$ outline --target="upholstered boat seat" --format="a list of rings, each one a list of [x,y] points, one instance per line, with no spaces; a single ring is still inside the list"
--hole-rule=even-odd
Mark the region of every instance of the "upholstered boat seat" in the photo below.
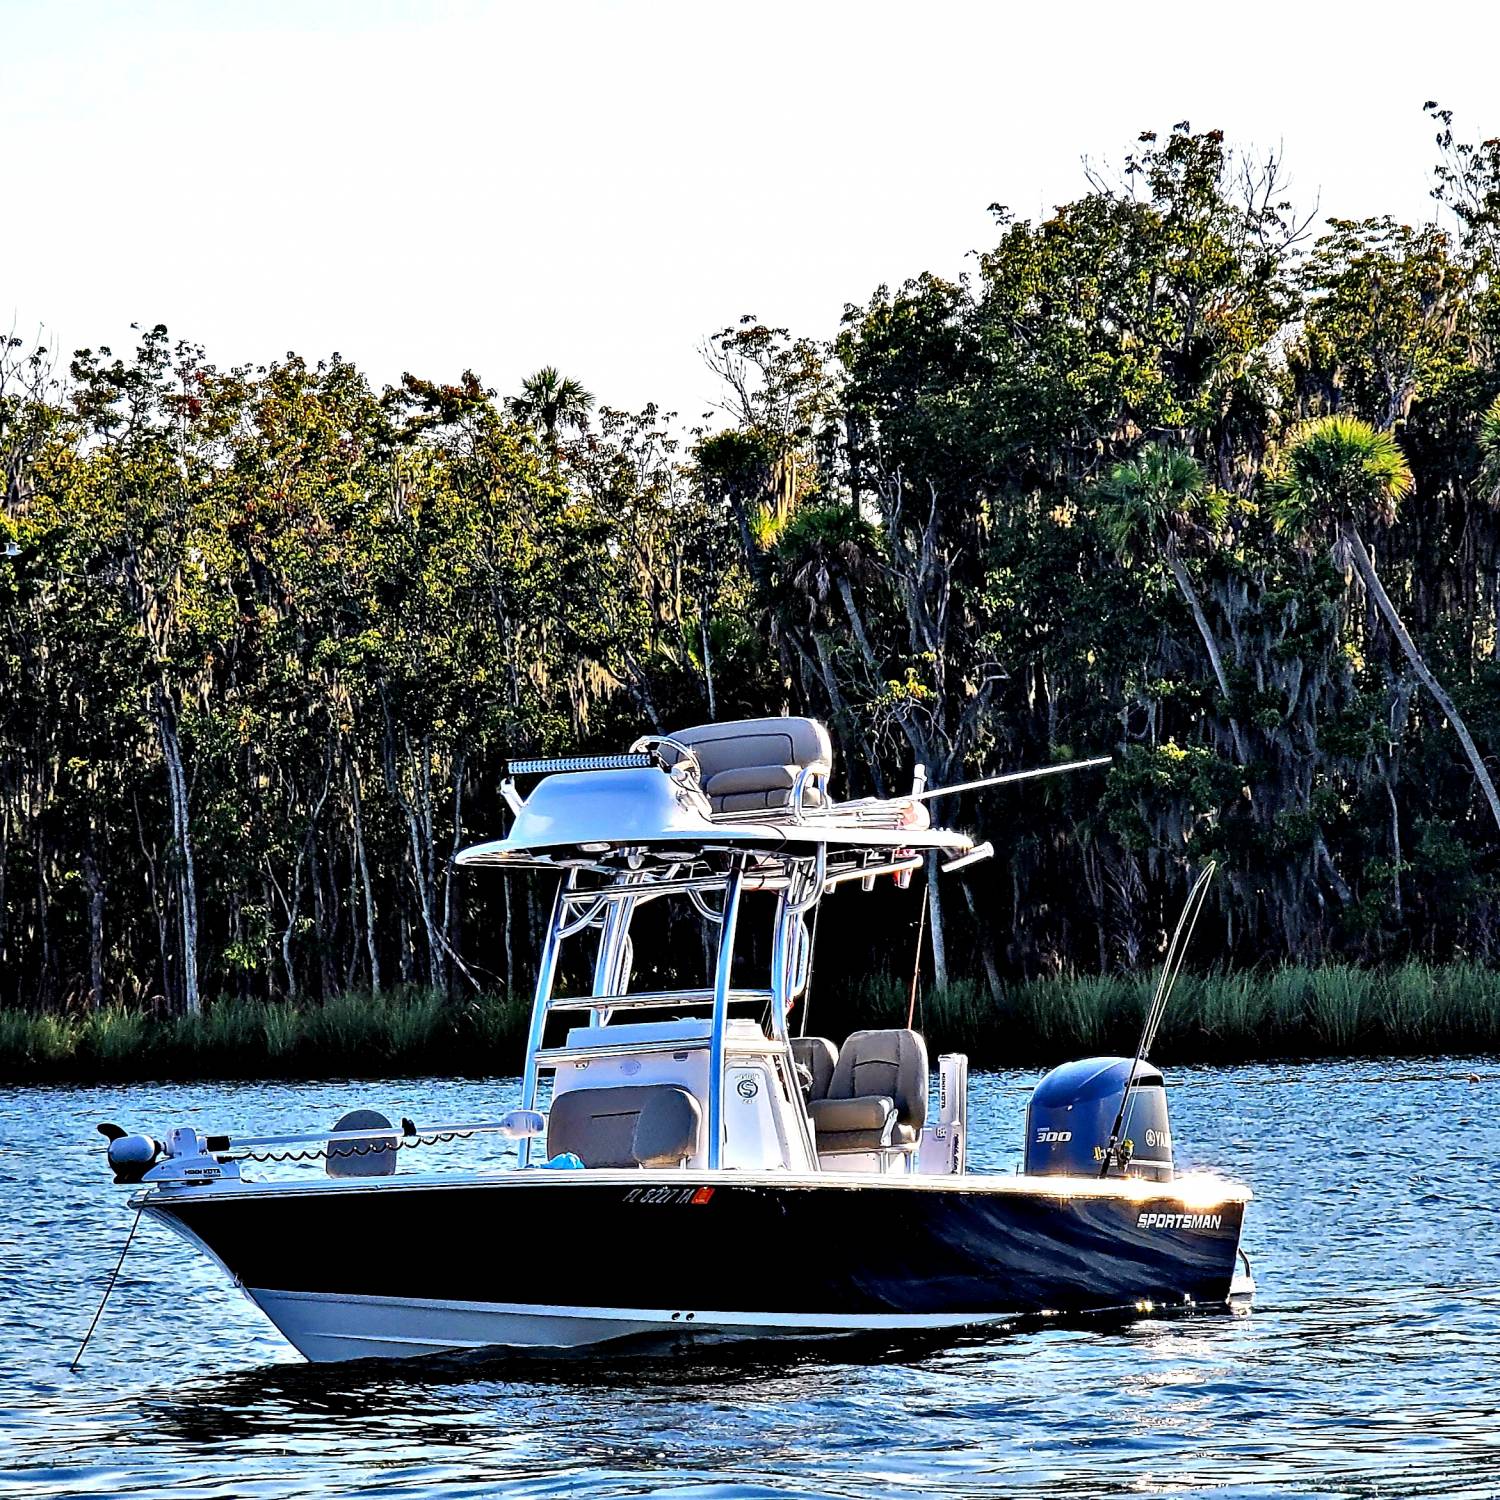
[[[925,1044],[918,1032],[902,1029],[858,1031],[851,1035],[840,1050],[826,1097],[809,1102],[808,1111],[816,1131],[816,1145],[820,1156],[914,1145],[926,1120],[928,1100],[928,1062]]]
[[[805,1099],[809,1102],[826,1099],[838,1061],[838,1048],[827,1038],[802,1036],[791,1039],[793,1059],[798,1069]]]
[[[694,1095],[679,1086],[663,1084],[573,1089],[555,1096],[549,1113],[547,1143],[549,1157],[571,1152],[589,1168],[677,1167],[698,1152],[701,1133],[701,1109]]]
[[[703,788],[715,812],[728,813],[763,811],[787,806],[799,771],[809,767],[824,784],[831,771],[832,747],[826,728],[816,720],[800,717],[777,717],[701,725],[672,732],[669,738],[695,751],[702,774]],[[805,788],[804,805],[822,805],[823,787],[810,783]],[[664,753],[670,762],[672,752],[668,746]]]

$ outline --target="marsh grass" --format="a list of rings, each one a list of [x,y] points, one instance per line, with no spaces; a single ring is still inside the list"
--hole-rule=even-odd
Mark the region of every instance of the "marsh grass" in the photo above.
[[[416,988],[377,995],[347,994],[319,1006],[219,999],[198,1016],[161,1018],[121,1005],[83,1013],[0,1011],[0,1078],[10,1081],[226,1077],[312,1077],[446,1073],[470,1075],[517,1072],[530,1012],[529,997],[488,994],[454,1000]],[[1316,969],[1284,968],[1182,976],[1152,1055],[1158,1062],[1239,1061],[1286,1057],[1500,1051],[1500,972],[1471,962],[1437,966],[1413,962],[1381,971],[1334,965]],[[1008,984],[993,998],[984,985],[967,980],[919,993],[916,1019],[933,1052],[964,1050],[977,1065],[1043,1065],[1087,1053],[1131,1053],[1154,989],[1155,975],[1054,977]],[[856,1028],[905,1025],[910,984],[888,975],[814,988],[809,1031],[839,1039]]]
[[[1289,1057],[1500,1051],[1500,972],[1471,962],[1440,966],[1413,962],[1379,971],[1337,964],[1317,969],[1288,967],[1182,976],[1172,996],[1153,1054],[1158,1061],[1232,1062]],[[994,1000],[984,987],[966,981],[923,995],[918,1009],[932,1052],[961,1049],[980,1065],[1037,1065],[1089,1053],[1130,1054],[1136,1044],[1157,978],[1153,975],[1053,977],[1006,985]],[[825,1001],[823,1018],[812,1029],[837,1039],[841,1022],[856,1018],[860,1025],[903,1025],[907,994],[883,983],[848,1007]]]
[[[113,1006],[81,1013],[0,1011],[0,1077],[10,1081],[279,1076],[312,1077],[390,1074],[516,1072],[529,1007],[503,996],[485,996],[469,1002],[450,1002],[434,991],[413,989],[377,995],[346,994],[324,1004],[292,1005],[222,998],[209,1004],[201,1015],[159,1018],[145,1012]]]

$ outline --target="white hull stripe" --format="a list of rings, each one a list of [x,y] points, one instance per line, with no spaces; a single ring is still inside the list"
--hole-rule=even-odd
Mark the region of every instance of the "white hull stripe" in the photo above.
[[[585,1323],[657,1324],[673,1327],[779,1328],[836,1331],[931,1329],[986,1325],[1015,1320],[1057,1316],[1054,1311],[962,1313],[834,1313],[621,1308],[578,1305],[457,1301],[329,1293],[286,1292],[247,1288],[246,1293],[258,1306],[303,1303],[333,1308],[365,1308],[419,1313],[473,1315],[512,1319],[564,1320]],[[1253,1290],[1254,1283],[1240,1277],[1232,1291],[1241,1295]],[[390,1338],[381,1341],[421,1343],[420,1338]],[[483,1347],[483,1341],[472,1341],[475,1347]]]
[[[1013,1313],[788,1313],[658,1308],[628,1309],[592,1306],[497,1303],[246,1289],[246,1294],[304,1356],[313,1361],[330,1362],[376,1357],[399,1357],[481,1349],[550,1350],[592,1348],[631,1336],[702,1333],[721,1337],[831,1337],[861,1333],[891,1333],[1003,1325],[1038,1316]]]
[[[916,1314],[706,1311],[663,1308],[650,1309],[501,1302],[482,1302],[328,1293],[291,1292],[245,1288],[257,1305],[295,1303],[431,1313],[439,1317],[447,1313],[517,1318],[558,1319],[588,1323],[662,1324],[667,1326],[751,1328],[764,1327],[844,1331],[870,1329],[914,1329],[955,1327],[1002,1322],[1024,1315],[1014,1312]],[[401,1338],[390,1342],[424,1342],[419,1339]]]

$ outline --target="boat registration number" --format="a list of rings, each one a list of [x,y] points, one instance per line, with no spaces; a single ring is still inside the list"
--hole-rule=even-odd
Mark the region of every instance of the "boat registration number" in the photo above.
[[[622,1201],[653,1205],[683,1204],[696,1206],[706,1204],[712,1199],[715,1189],[711,1187],[680,1187],[660,1185],[627,1189]]]

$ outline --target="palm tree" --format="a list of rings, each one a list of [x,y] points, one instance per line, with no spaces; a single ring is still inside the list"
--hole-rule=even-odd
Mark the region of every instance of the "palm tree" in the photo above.
[[[581,433],[588,427],[588,416],[594,405],[594,397],[577,380],[562,377],[556,367],[544,366],[523,382],[521,395],[511,398],[508,404],[512,416],[540,432],[549,445],[555,444],[559,428],[569,428]]]
[[[1151,556],[1163,558],[1192,615],[1207,652],[1221,696],[1228,704],[1230,692],[1221,652],[1182,554],[1182,541],[1222,523],[1227,505],[1221,493],[1207,489],[1202,468],[1190,454],[1169,446],[1147,442],[1133,459],[1116,464],[1097,487],[1105,503],[1100,516],[1106,536],[1122,560]],[[1231,710],[1229,721],[1237,757],[1243,765],[1247,757],[1242,731]]]
[[[1411,665],[1457,734],[1500,829],[1500,799],[1470,732],[1452,700],[1426,664],[1389,597],[1358,528],[1366,516],[1378,525],[1394,525],[1401,502],[1412,488],[1413,476],[1395,437],[1356,417],[1336,414],[1304,422],[1290,433],[1273,486],[1273,519],[1277,529],[1288,532],[1305,545],[1331,540],[1336,564],[1346,567],[1351,563]]]
[[[877,661],[853,589],[873,587],[885,575],[877,531],[848,504],[805,505],[783,529],[773,548],[784,575],[784,603],[787,614],[811,625],[833,622],[832,595],[837,594],[866,664],[874,671]]]
[[[1480,419],[1479,444],[1483,458],[1481,473],[1481,482],[1488,492],[1489,503],[1492,507],[1500,508],[1500,397],[1497,397]]]

